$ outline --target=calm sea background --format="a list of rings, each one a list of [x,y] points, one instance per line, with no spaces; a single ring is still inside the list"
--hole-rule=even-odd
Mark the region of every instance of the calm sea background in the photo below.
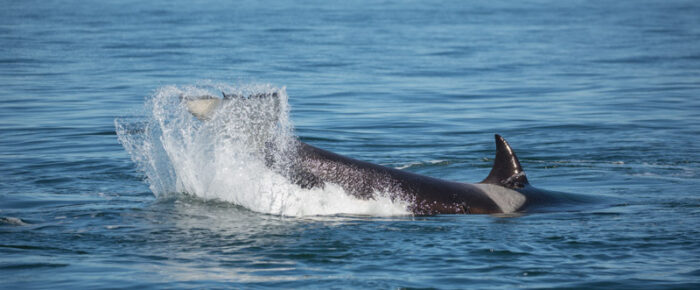
[[[538,288],[542,287],[605,288],[700,288],[700,28],[700,1],[139,1],[1,1],[0,16],[0,288],[308,288]],[[145,104],[162,86],[193,86],[215,82],[237,87],[255,83],[287,88],[295,134],[307,143],[356,158],[445,179],[476,182],[487,176],[494,154],[493,133],[503,134],[516,150],[533,186],[594,196],[603,202],[589,209],[506,217],[484,215],[415,217],[407,216],[378,217],[337,214],[326,216],[279,216],[221,201],[184,194],[169,198],[156,198],[144,176],[118,141],[114,119],[146,120]]]

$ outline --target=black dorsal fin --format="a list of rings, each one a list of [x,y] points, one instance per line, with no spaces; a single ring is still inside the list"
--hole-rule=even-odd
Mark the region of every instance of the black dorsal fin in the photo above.
[[[529,183],[516,155],[504,138],[497,134],[496,133],[495,138],[497,151],[492,170],[487,177],[481,183],[495,184],[509,188],[522,188]]]

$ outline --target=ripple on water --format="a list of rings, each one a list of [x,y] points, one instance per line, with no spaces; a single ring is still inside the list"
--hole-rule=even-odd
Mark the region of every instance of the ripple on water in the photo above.
[[[24,226],[28,224],[20,218],[12,217],[0,217],[0,225],[19,226]]]

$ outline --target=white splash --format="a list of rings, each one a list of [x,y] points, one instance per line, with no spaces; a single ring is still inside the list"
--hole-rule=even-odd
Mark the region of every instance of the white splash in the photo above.
[[[381,216],[409,214],[406,203],[392,200],[385,194],[377,194],[377,199],[361,200],[348,195],[340,186],[328,184],[322,189],[303,189],[266,165],[264,151],[272,148],[275,161],[283,163],[294,156],[288,156],[294,143],[293,127],[289,119],[288,97],[284,88],[280,89],[267,85],[249,85],[234,87],[223,84],[208,84],[183,87],[171,86],[162,87],[146,101],[144,122],[122,119],[114,120],[119,139],[134,161],[145,174],[151,190],[158,197],[184,192],[206,199],[221,200],[233,203],[258,212],[290,216],[349,214]],[[187,111],[187,107],[182,100],[205,96],[220,96],[221,92],[243,96],[276,93],[277,97],[231,99],[219,103],[206,121],[199,120]]]
[[[434,165],[438,164],[447,163],[447,161],[443,160],[431,160],[427,161],[417,161],[397,166],[394,168],[401,170],[408,169],[406,168],[419,167],[429,165]]]

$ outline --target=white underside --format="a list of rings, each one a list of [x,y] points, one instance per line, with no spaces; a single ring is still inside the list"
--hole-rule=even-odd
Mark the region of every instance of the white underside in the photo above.
[[[484,191],[500,208],[503,213],[511,213],[515,212],[522,207],[526,200],[526,197],[522,194],[514,190],[500,186],[496,185],[488,184],[474,184],[478,187]]]

